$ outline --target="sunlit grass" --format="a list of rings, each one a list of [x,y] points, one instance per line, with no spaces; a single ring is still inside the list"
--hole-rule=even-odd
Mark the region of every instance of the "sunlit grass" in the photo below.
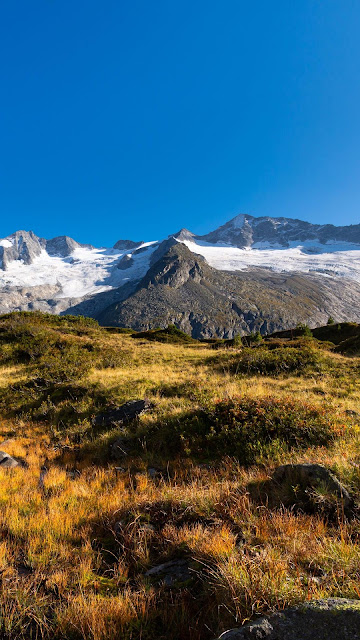
[[[55,445],[49,425],[23,415],[3,418],[0,425],[0,448],[26,461],[28,467],[0,472],[0,570],[4,579],[0,599],[0,634],[9,639],[34,637],[102,640],[129,639],[153,640],[166,630],[169,640],[202,640],[214,638],[226,627],[242,622],[254,614],[316,597],[337,596],[360,597],[360,529],[357,519],[347,521],[341,512],[330,522],[316,514],[297,513],[280,507],[275,509],[254,500],[249,487],[264,484],[276,464],[286,462],[317,462],[334,469],[355,495],[360,489],[359,415],[344,412],[360,410],[360,383],[356,374],[357,361],[333,354],[334,369],[304,377],[235,376],[224,355],[202,344],[181,346],[134,340],[125,335],[107,335],[103,338],[105,347],[124,353],[128,364],[104,369],[92,368],[87,384],[94,384],[118,402],[147,396],[155,405],[153,410],[139,419],[144,431],[168,416],[181,416],[184,411],[200,409],[216,400],[244,396],[256,398],[292,398],[321,407],[326,406],[343,430],[329,447],[312,446],[304,450],[278,451],[270,460],[265,456],[257,466],[243,468],[231,457],[221,457],[213,464],[199,464],[189,459],[159,460],[161,475],[153,479],[148,472],[147,453],[119,464],[107,456],[97,463],[97,448],[106,449],[110,434],[98,434],[85,446],[71,442],[64,427],[62,440]],[[195,591],[176,594],[148,582],[143,573],[153,565],[178,557],[188,557],[199,566]],[[10,389],[13,382],[27,378],[25,365],[0,369],[0,386]],[[43,464],[48,471],[39,481]],[[124,471],[114,470],[124,463]]]

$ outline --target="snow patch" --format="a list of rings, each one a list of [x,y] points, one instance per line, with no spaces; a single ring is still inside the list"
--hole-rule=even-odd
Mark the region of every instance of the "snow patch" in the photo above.
[[[5,248],[9,248],[13,246],[13,243],[6,238],[4,239],[0,239],[0,246],[4,247]]]
[[[324,245],[311,241],[301,244],[295,242],[288,248],[281,248],[263,243],[257,248],[251,248],[241,249],[236,247],[213,245],[203,242],[184,241],[189,250],[203,256],[211,266],[219,270],[236,271],[245,270],[249,268],[260,267],[272,270],[276,272],[283,272],[294,271],[307,273],[314,272],[327,276],[337,276],[349,278],[360,282],[360,245],[353,244],[344,242]]]
[[[36,257],[31,265],[26,265],[20,260],[12,261],[4,272],[0,271],[0,288],[9,287],[30,287],[42,285],[54,285],[60,288],[55,298],[80,298],[120,287],[130,281],[136,281],[142,278],[148,270],[150,258],[158,242],[154,241],[142,244],[147,250],[139,254],[127,254],[133,257],[134,264],[125,272],[117,268],[118,261],[128,252],[111,249],[92,249],[80,247],[76,248],[70,256],[65,258],[48,255],[45,249]]]

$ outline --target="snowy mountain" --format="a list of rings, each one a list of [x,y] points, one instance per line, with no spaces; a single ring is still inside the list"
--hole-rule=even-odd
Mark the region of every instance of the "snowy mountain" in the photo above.
[[[222,226],[206,235],[197,237],[197,239],[213,244],[225,243],[240,248],[262,248],[270,246],[278,246],[282,248],[287,248],[304,243],[317,246],[340,243],[360,244],[360,224],[340,227],[332,225],[319,225],[295,219],[287,218],[255,217],[248,215],[240,214]]]
[[[288,218],[258,218],[241,214],[209,234],[198,236],[185,229],[162,241],[139,242],[119,239],[112,248],[97,248],[79,243],[66,235],[47,240],[27,231],[18,231],[0,241],[0,312],[38,309],[54,313],[80,313],[98,318],[105,324],[128,325],[138,329],[164,325],[173,322],[197,337],[216,335],[227,336],[259,328],[263,331],[286,328],[301,320],[313,324],[323,322],[330,314],[341,320],[358,320],[360,313],[360,225],[341,227],[314,224]]]

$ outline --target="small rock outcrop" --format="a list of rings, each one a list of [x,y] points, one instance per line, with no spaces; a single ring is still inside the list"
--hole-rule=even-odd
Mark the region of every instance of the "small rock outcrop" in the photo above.
[[[125,254],[120,260],[117,265],[117,268],[121,270],[125,270],[129,268],[134,264],[134,260],[131,255],[127,254]]]
[[[330,470],[323,466],[318,464],[287,464],[278,467],[274,472],[272,476],[272,481],[278,485],[294,487],[298,487],[302,492],[307,493],[312,489],[317,490],[321,489],[342,502],[345,509],[351,509],[353,502],[348,491],[340,482]]]
[[[123,426],[129,423],[143,413],[151,409],[153,405],[146,399],[142,400],[138,400],[130,401],[120,406],[103,412],[97,415],[93,420],[93,425],[96,427],[102,427]]]
[[[143,244],[143,241],[138,241],[138,242],[130,240],[118,240],[115,244],[113,248],[120,251],[123,250],[127,251],[128,250],[134,249],[138,247]]]
[[[269,617],[264,617],[249,623],[242,628],[232,629],[223,633],[217,640],[327,640],[360,640],[360,601],[337,598],[332,598],[307,603],[295,608],[291,608],[276,613]]]

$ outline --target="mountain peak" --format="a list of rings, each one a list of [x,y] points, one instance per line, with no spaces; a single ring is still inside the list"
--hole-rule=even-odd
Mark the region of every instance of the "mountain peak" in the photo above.
[[[286,247],[290,247],[292,243],[298,242],[300,244],[309,241],[325,245],[329,241],[353,243],[360,243],[360,224],[348,226],[320,225],[296,219],[281,217],[271,217],[267,216],[257,217],[246,214],[240,214],[208,234],[197,238],[210,243],[218,244],[222,243],[241,248],[250,248],[256,245]]]
[[[139,247],[145,242],[141,241],[134,241],[126,239],[120,239],[114,244],[113,248],[117,250],[122,250],[127,251],[138,248]]]
[[[168,236],[175,238],[179,241],[190,240],[190,241],[194,239],[195,238],[195,234],[194,234],[186,228],[182,228],[181,230],[171,236]]]

